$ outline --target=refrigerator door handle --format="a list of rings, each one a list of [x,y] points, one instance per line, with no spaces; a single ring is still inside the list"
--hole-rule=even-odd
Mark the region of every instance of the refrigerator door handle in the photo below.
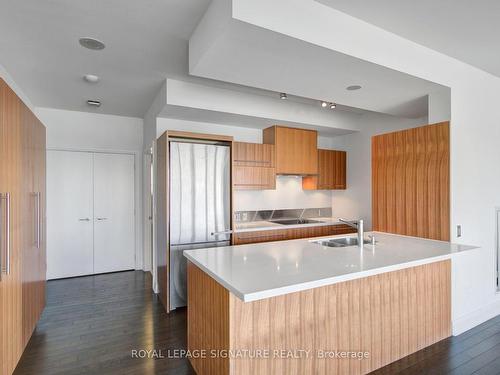
[[[211,236],[216,236],[225,234],[229,234],[233,233],[233,230],[229,229],[227,230],[219,231],[215,232],[211,232]]]

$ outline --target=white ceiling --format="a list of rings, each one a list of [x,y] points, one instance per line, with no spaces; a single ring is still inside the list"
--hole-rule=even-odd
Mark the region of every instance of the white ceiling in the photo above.
[[[89,0],[85,1],[67,0],[0,0],[0,62],[35,105],[39,106],[140,117],[147,111],[166,76],[186,77],[188,69],[188,58],[187,41],[211,0]],[[78,39],[85,36],[94,37],[104,42],[107,48],[102,51],[87,50],[79,46]],[[102,81],[92,86],[82,80],[82,76],[89,73],[99,75]],[[97,99],[102,101],[102,107],[94,110],[86,105],[86,99]]]
[[[198,75],[210,79],[188,76],[188,40],[209,5],[210,0],[125,0],[89,1],[59,0],[44,1],[36,0],[0,0],[0,62],[36,106],[138,117],[143,117],[166,77],[205,83],[240,91],[247,91],[269,96],[281,91],[297,95],[296,100],[314,103],[307,98],[336,101],[343,105],[339,109],[362,114],[357,108],[410,117],[419,117],[427,111],[426,94],[435,89],[434,84],[339,54],[336,60],[344,62],[345,69],[334,70],[324,51],[302,43],[302,58],[296,59],[300,52],[292,39],[270,34],[264,30],[252,30],[231,36],[234,46],[224,50],[225,56],[197,68],[212,70]],[[79,46],[77,39],[84,36],[103,40],[107,47],[102,51],[90,51]],[[101,76],[101,81],[94,85],[84,82],[82,76],[89,73]],[[366,77],[363,91],[346,92],[344,85],[362,83]],[[102,100],[103,106],[97,109],[87,106],[86,99]],[[310,66],[296,75],[298,67],[291,62]],[[263,63],[270,53],[275,59]],[[381,86],[388,95],[381,95]],[[338,92],[331,91],[338,86]]]
[[[480,68],[495,75],[500,76],[500,23],[500,1],[496,0],[379,0],[315,0],[321,3],[380,27],[415,42],[463,61]]]
[[[165,104],[158,117],[174,118],[200,122],[221,124],[261,129],[277,124],[285,124],[289,126],[317,130],[321,135],[330,136],[347,134],[360,130],[360,117],[368,111],[338,106],[336,109],[322,108],[319,102],[291,96],[286,100],[282,100],[276,92],[271,95],[263,95],[263,90],[235,90],[224,87],[183,81],[171,79],[167,79],[161,97],[165,97]]]
[[[314,98],[401,117],[418,118],[426,116],[428,111],[427,94],[445,89],[444,87],[428,81],[322,47],[304,42],[304,41],[238,20],[233,12],[226,11],[222,6],[231,7],[231,1],[212,4],[190,39],[190,74],[202,77],[275,91],[281,91],[308,98]],[[358,91],[347,91],[346,87],[351,85],[361,85],[362,89]],[[218,5],[217,12],[212,8]]]

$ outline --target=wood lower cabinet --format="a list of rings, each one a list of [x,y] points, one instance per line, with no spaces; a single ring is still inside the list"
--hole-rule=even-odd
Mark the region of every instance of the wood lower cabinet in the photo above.
[[[233,142],[233,185],[236,190],[263,190],[276,188],[275,156],[274,145],[262,144],[239,142]]]
[[[267,242],[287,240],[314,237],[355,233],[355,229],[347,225],[340,224],[338,225],[314,226],[310,227],[290,229],[282,229],[257,231],[234,233],[233,236],[233,245],[237,245],[246,244]]]
[[[317,131],[311,130],[285,127],[281,126],[274,126],[263,130],[263,142],[267,144],[275,145],[276,174],[300,175],[314,175],[318,173],[317,135]]]
[[[347,153],[344,151],[318,149],[318,174],[314,176],[307,176],[302,178],[302,187],[306,190],[339,190],[346,189],[347,159]]]
[[[191,262],[188,262],[188,305],[187,314],[188,350],[192,353],[200,352],[237,353],[242,355],[222,355],[190,356],[190,361],[198,375],[266,375],[289,374],[313,375],[325,374],[356,375],[367,374],[390,363],[407,356],[450,336],[451,332],[451,260],[427,264],[253,301],[244,302]],[[287,356],[299,350],[306,352],[311,355]],[[427,374],[425,370],[415,370],[416,374]],[[334,354],[338,351],[345,351],[341,357]],[[368,353],[361,356],[350,355],[356,353]],[[318,356],[319,352],[330,355]],[[270,355],[255,355],[266,352]],[[433,358],[440,359],[437,353]]]
[[[1,78],[0,81],[0,235],[0,257],[1,261],[0,298],[0,375],[8,375],[13,372],[30,337],[45,305],[45,276],[46,272],[45,253],[45,128]]]

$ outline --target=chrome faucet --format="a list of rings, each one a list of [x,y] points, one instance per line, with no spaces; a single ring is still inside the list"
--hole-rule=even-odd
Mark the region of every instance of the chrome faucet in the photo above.
[[[358,246],[362,249],[364,242],[364,223],[362,219],[355,221],[351,221],[340,218],[338,220],[341,222],[346,224],[356,229],[357,229]]]

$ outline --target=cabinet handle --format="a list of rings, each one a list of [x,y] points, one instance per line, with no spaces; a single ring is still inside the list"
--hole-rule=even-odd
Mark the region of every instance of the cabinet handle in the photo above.
[[[6,195],[0,194],[0,201],[4,199],[6,203],[6,223],[5,227],[6,231],[5,239],[6,247],[6,257],[5,272],[1,266],[1,253],[0,256],[0,276],[3,271],[7,276],[10,272],[10,193],[4,193]],[[0,230],[0,234],[1,232],[2,228]]]
[[[103,221],[108,219],[104,217],[103,217],[99,217],[95,218],[99,221]]]
[[[37,249],[40,249],[41,239],[40,235],[41,229],[41,219],[40,214],[41,216],[40,203],[40,197],[41,193],[36,191],[35,195],[36,201],[36,245]]]
[[[38,250],[40,247],[40,193],[32,193],[35,198],[35,211],[36,209],[35,218],[35,232],[36,230],[35,239],[35,245]]]
[[[80,218],[79,221],[87,221],[87,222],[91,220],[88,218]]]

